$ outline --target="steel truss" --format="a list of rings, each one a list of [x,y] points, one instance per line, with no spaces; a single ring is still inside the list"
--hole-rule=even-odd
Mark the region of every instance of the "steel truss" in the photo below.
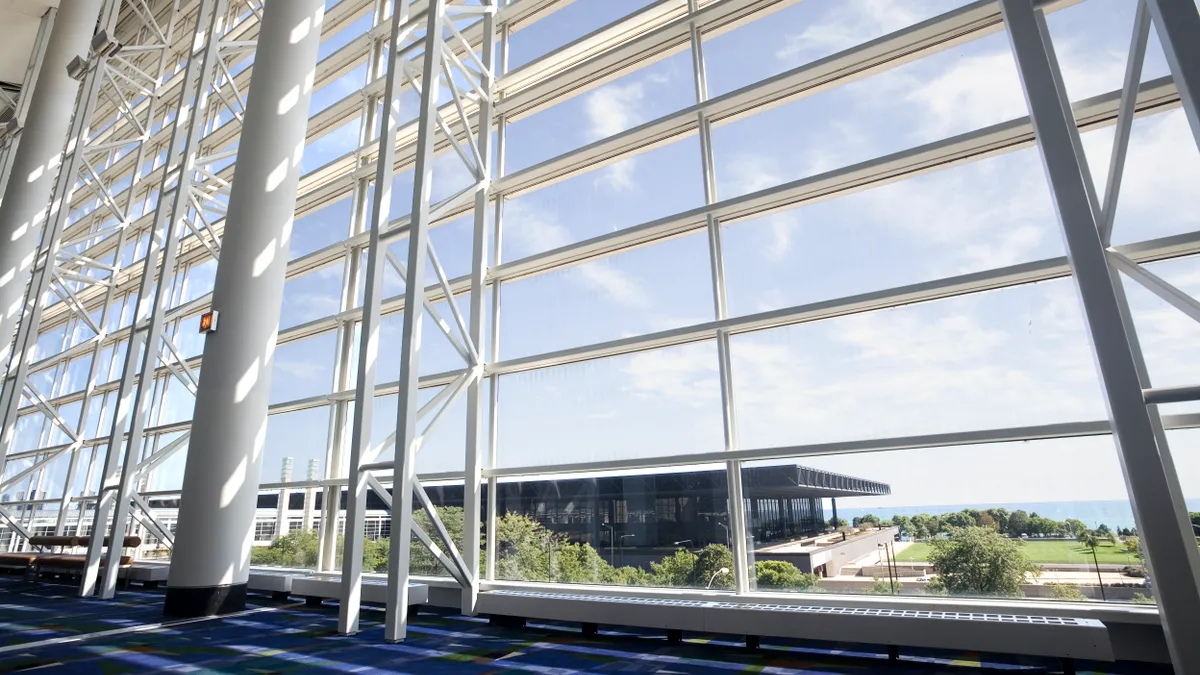
[[[1166,402],[1200,400],[1200,386],[1153,390],[1126,295],[1122,276],[1133,280],[1195,320],[1200,321],[1200,303],[1111,246],[1111,237],[1153,12],[1177,82],[1199,146],[1200,133],[1192,91],[1185,87],[1200,69],[1193,46],[1200,37],[1200,20],[1194,3],[1171,0],[1139,0],[1136,15],[1103,202],[1097,196],[1043,12],[1034,8],[1030,0],[1002,0],[1001,4],[1047,176],[1061,222],[1067,255],[1086,321],[1108,407],[1111,428],[1137,524],[1147,550],[1147,567],[1159,590],[1157,595],[1172,662],[1179,672],[1200,671],[1200,646],[1190,637],[1200,621],[1200,559],[1158,405]],[[1179,48],[1190,50],[1180,59]]]
[[[361,596],[363,539],[367,490],[372,490],[392,509],[385,639],[402,640],[406,634],[411,531],[464,589],[464,610],[473,611],[479,576],[479,525],[481,462],[478,434],[481,402],[483,311],[486,272],[486,226],[491,176],[491,121],[495,89],[496,1],[486,0],[479,6],[432,0],[424,11],[413,14],[411,3],[397,1],[391,18],[378,155],[366,261],[366,281],[350,452],[350,481],[342,562],[342,600],[339,611],[339,632],[357,632]],[[421,443],[453,402],[466,391],[468,402],[467,473],[476,477],[465,492],[466,542],[452,540],[414,470]],[[384,265],[392,267],[406,283],[396,428],[381,445],[372,446],[371,437],[383,285]],[[427,231],[434,220],[468,203],[474,210],[469,322],[461,314]],[[412,212],[405,226],[388,226],[402,79],[420,94]],[[420,338],[425,311],[466,363],[462,372],[424,405],[418,406]],[[472,179],[467,187],[436,204],[431,197],[434,178],[433,159],[439,140],[450,145]],[[427,296],[424,285],[427,261],[442,288],[453,323],[444,320]],[[440,87],[445,86],[458,117],[450,122],[438,107]],[[400,235],[408,238],[408,259],[403,263],[386,247]],[[414,494],[430,520],[432,535],[414,521],[412,509]],[[462,35],[467,26],[482,24],[482,41],[478,49]],[[393,468],[392,492],[388,492],[372,472]],[[476,121],[473,125],[463,106],[474,103]],[[393,449],[392,461],[377,461],[390,445]],[[407,59],[420,49],[419,70]]]
[[[103,24],[112,36],[118,16],[140,20],[141,26],[115,28],[117,36],[129,35],[116,56],[93,53],[70,136],[69,151],[55,189],[55,204],[71,203],[77,189],[86,186],[95,200],[84,218],[100,212],[86,232],[64,239],[63,231],[75,213],[59,207],[49,225],[30,292],[32,310],[19,327],[17,351],[3,402],[6,456],[11,445],[19,391],[72,441],[39,456],[31,465],[5,479],[0,488],[17,483],[66,454],[71,458],[55,530],[64,531],[85,436],[86,410],[97,389],[99,356],[106,339],[123,251],[137,213],[133,207],[134,186],[148,180],[144,164],[150,156],[158,189],[148,193],[157,200],[139,205],[140,212],[157,214],[146,259],[163,258],[162,266],[143,265],[130,338],[119,344],[126,352],[110,430],[100,443],[106,450],[92,531],[107,527],[111,516],[113,537],[124,537],[132,506],[137,506],[136,520],[169,547],[173,541],[170,529],[158,522],[135,488],[155,466],[186,445],[187,433],[160,448],[157,437],[142,449],[148,411],[156,397],[160,404],[168,382],[155,378],[159,365],[193,394],[199,378],[175,345],[175,332],[165,331],[166,308],[184,294],[184,285],[176,280],[176,255],[180,238],[189,236],[215,258],[221,244],[210,223],[223,212],[230,184],[216,176],[214,167],[232,161],[232,151],[206,151],[201,142],[220,118],[240,119],[245,102],[230,73],[231,64],[253,50],[253,42],[220,40],[232,20],[226,0],[203,0],[186,13],[175,0],[157,17],[143,1],[106,4]],[[78,422],[73,427],[64,420],[29,377],[29,358],[16,359],[34,346],[42,312],[56,296],[90,332],[91,364]],[[138,168],[124,192],[105,182],[98,164],[109,166],[132,155]],[[211,38],[194,43],[181,79],[174,77],[176,31]],[[102,539],[94,537],[89,548],[81,595],[95,593]],[[121,546],[110,546],[100,593],[104,598],[114,595]],[[104,287],[104,301],[98,320],[81,303],[78,293],[88,286]],[[102,101],[110,106],[116,119],[95,134],[88,128]],[[92,248],[105,241],[116,242],[111,264],[90,253]],[[155,156],[150,137],[160,128],[170,128],[170,141]],[[86,505],[81,502],[77,531],[82,532]],[[179,100],[175,107],[161,105],[167,93]],[[257,3],[236,10],[258,10]]]

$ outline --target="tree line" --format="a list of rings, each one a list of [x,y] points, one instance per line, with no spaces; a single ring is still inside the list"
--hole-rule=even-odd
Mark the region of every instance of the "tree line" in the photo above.
[[[603,558],[591,544],[570,542],[566,536],[552,531],[528,516],[510,512],[497,520],[497,578],[507,580],[658,587],[731,589],[735,586],[733,553],[724,544],[710,544],[696,551],[680,549],[656,562],[649,563],[649,570],[634,566],[615,566]],[[296,531],[280,537],[269,546],[252,548],[251,564],[312,569],[317,564],[319,540],[316,531]],[[819,579],[818,575],[805,573],[793,564],[783,561],[759,561],[753,566],[758,589],[815,590]],[[388,570],[390,537],[364,541],[363,570],[382,574]],[[441,564],[424,546],[414,542],[410,556],[410,572],[417,575],[447,576]],[[459,507],[440,507],[439,516],[455,543],[463,541],[463,509]],[[424,511],[415,511],[414,518],[428,533],[434,531]],[[341,564],[342,547],[339,540],[337,566]]]
[[[894,515],[891,519],[882,519],[872,514],[854,518],[851,523],[855,527],[881,527],[896,526],[900,528],[901,533],[914,539],[927,539],[967,527],[980,527],[1013,537],[1051,537],[1078,538],[1085,533],[1093,530],[1080,520],[1073,518],[1058,521],[1040,516],[1037,512],[1030,513],[1020,509],[1012,511],[1004,508],[992,508],[984,510],[966,509],[960,511],[934,515],[928,514],[919,514],[911,516]],[[1102,524],[1094,531],[1104,538],[1111,534],[1125,536],[1136,534],[1136,530],[1122,529],[1114,532],[1106,524]],[[841,522],[830,522],[834,528],[847,524],[842,518],[837,520]]]

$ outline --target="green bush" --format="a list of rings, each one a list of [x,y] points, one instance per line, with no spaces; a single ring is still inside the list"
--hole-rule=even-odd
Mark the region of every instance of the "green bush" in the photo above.
[[[813,590],[818,585],[819,575],[805,573],[793,564],[784,561],[764,560],[755,563],[755,572],[758,589]]]
[[[1049,585],[1052,587],[1051,597],[1055,599],[1073,601],[1083,601],[1088,599],[1077,587],[1069,584],[1057,583]]]
[[[318,534],[315,530],[304,531],[299,530],[277,538],[270,546],[251,548],[251,565],[257,565],[296,568],[315,568],[317,564],[319,543]]]
[[[879,595],[891,595],[895,594],[893,587],[891,582],[877,577],[870,588],[865,591],[866,594]]]

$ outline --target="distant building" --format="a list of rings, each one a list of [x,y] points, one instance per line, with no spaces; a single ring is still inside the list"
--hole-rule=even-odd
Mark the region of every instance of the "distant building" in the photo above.
[[[589,543],[604,553],[616,547],[628,549],[668,548],[685,541],[692,548],[714,543],[729,544],[726,475],[723,469],[640,475],[499,483],[499,514],[522,513],[573,542]],[[824,531],[826,520],[822,499],[891,494],[887,484],[790,464],[743,469],[743,491],[750,537],[758,544],[798,538]],[[320,514],[322,492],[289,491],[287,509],[277,511],[279,492],[261,493],[256,542],[267,544],[275,532],[285,533],[302,528],[303,513]],[[369,493],[366,536],[372,538],[390,536],[390,519],[382,501]],[[458,484],[426,487],[432,501],[439,506],[462,507],[464,490]],[[342,492],[343,509],[347,493]]]

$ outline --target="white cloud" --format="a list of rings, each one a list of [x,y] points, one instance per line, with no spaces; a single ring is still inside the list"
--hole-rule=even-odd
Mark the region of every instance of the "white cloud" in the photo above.
[[[1181,110],[1175,110],[1134,121],[1119,197],[1113,236],[1115,242],[1126,242],[1194,230],[1200,227],[1200,198],[1195,187],[1200,181],[1200,156],[1185,115]],[[1083,145],[1099,196],[1103,200],[1113,141],[1113,129],[1109,128],[1083,135]]]
[[[560,247],[570,243],[571,237],[566,228],[557,222],[552,214],[526,200],[509,200],[505,205],[503,226],[504,246],[514,249],[521,255],[536,253]]]
[[[1067,281],[860,315],[738,337],[733,342],[733,376],[742,447],[747,448],[969,430],[1104,418],[1104,409],[1073,292]],[[715,376],[716,360],[712,348],[696,348],[687,356],[664,353],[630,367],[631,390],[640,395],[694,401],[693,383]]]
[[[788,35],[785,44],[775,53],[778,59],[791,63],[798,63],[839,51],[910,25],[950,7],[953,3],[942,0],[918,2],[911,0],[900,2],[893,0],[841,0],[836,3],[815,22],[807,26],[801,33]]]
[[[508,203],[505,210],[504,235],[506,246],[516,245],[517,250],[527,253],[541,252],[563,246],[571,242],[571,234],[552,214],[537,206],[518,200]],[[601,259],[566,269],[566,273],[569,279],[587,289],[599,292],[613,302],[629,307],[646,308],[651,304],[650,298],[632,277],[615,266],[612,260]]]
[[[273,363],[273,372],[286,374],[294,378],[302,380],[311,378],[314,376],[324,374],[329,372],[328,366],[321,362],[306,360],[291,360],[275,359]]]
[[[631,127],[642,121],[639,109],[645,94],[645,84],[641,79],[625,84],[610,84],[599,88],[587,95],[584,101],[584,107],[588,122],[588,133],[592,138],[597,139],[613,135]]]
[[[955,60],[952,65],[931,78],[920,72],[905,72],[899,81],[905,89],[904,100],[921,111],[919,135],[928,140],[934,140],[1028,114],[1011,51],[1006,48],[999,48],[986,53],[967,56]]]
[[[623,371],[629,380],[624,388],[638,398],[667,398],[694,408],[703,408],[713,411],[719,410],[720,392],[715,350],[711,344],[693,344],[674,348],[641,352],[631,356]]]
[[[645,121],[647,117],[644,104],[648,85],[661,85],[670,79],[665,75],[651,72],[621,84],[613,83],[599,88],[588,94],[584,100],[584,110],[587,120],[587,135],[590,140],[605,138],[621,132]],[[629,158],[605,168],[596,181],[597,185],[618,192],[627,191],[636,188],[633,178],[636,165],[636,158]]]
[[[598,290],[611,301],[624,306],[645,309],[651,305],[651,299],[633,277],[616,268],[610,260],[596,260],[571,269],[571,278],[588,288]]]
[[[751,155],[743,155],[734,159],[727,167],[727,183],[735,194],[745,194],[772,187],[785,181],[774,159]],[[798,212],[794,210],[769,215],[762,219],[768,235],[763,243],[762,254],[768,260],[776,262],[785,258],[791,246],[792,231],[797,227],[799,219]]]
[[[596,184],[616,192],[622,192],[631,190],[635,188],[634,177],[636,166],[636,158],[631,157],[616,163],[605,168],[601,176],[596,179]]]
[[[925,176],[882,186],[860,195],[867,218],[886,227],[899,229],[915,239],[951,251],[939,273],[946,275],[1004,266],[1029,260],[1056,230],[1057,221],[1036,152],[1028,151],[976,162]]]

